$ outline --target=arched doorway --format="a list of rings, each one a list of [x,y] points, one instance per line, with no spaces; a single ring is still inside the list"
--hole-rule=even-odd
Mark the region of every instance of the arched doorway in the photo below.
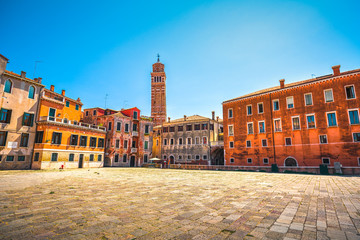
[[[298,165],[296,159],[292,157],[289,157],[285,159],[284,166],[291,167],[297,167]]]
[[[110,167],[111,165],[111,159],[109,157],[105,157],[104,162],[104,167]]]
[[[224,165],[224,148],[222,147],[215,147],[211,149],[211,165]]]
[[[171,164],[175,164],[175,160],[174,156],[171,155],[169,158],[170,165]]]

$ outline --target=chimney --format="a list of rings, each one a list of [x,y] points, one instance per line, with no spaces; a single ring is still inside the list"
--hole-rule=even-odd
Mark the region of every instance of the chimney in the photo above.
[[[335,76],[339,76],[340,74],[340,65],[337,65],[332,67],[333,71],[333,75]]]
[[[39,78],[37,78],[38,83],[40,83],[41,85],[42,79],[40,76]]]
[[[54,85],[51,85],[50,87],[50,91],[53,91],[54,93]]]
[[[21,72],[21,78],[25,78],[26,76],[26,72],[22,71]]]
[[[219,116],[217,116],[216,119],[217,123],[219,120]]]
[[[212,111],[212,120],[215,120],[215,111]]]
[[[168,122],[170,122],[170,117],[168,117]]]
[[[280,84],[280,88],[283,89],[285,85],[285,79],[281,79],[280,81],[279,79]]]
[[[186,121],[187,116],[185,114],[184,117],[184,121]]]
[[[62,90],[61,95],[64,96],[65,96],[65,90]]]

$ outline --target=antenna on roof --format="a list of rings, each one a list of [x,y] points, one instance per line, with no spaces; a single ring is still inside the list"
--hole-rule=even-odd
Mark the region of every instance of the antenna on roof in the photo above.
[[[160,62],[160,56],[158,52],[157,57],[157,62]]]
[[[37,63],[41,63],[43,61],[35,61],[34,71],[33,78],[34,80],[36,71]]]
[[[106,92],[105,99],[105,110],[107,106],[107,101],[108,95]]]

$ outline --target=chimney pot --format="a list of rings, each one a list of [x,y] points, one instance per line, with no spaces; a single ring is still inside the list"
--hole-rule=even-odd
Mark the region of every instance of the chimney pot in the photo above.
[[[279,79],[280,84],[280,88],[283,89],[285,85],[285,79],[281,79],[280,81]]]
[[[40,83],[41,85],[42,79],[40,76],[39,78],[37,78],[38,83]]]
[[[61,95],[64,96],[65,96],[65,90],[62,90]]]
[[[216,119],[216,121],[219,121],[219,116],[217,116]]]
[[[187,116],[185,114],[184,117],[184,121],[186,121]]]
[[[215,111],[212,111],[212,120],[215,120]]]
[[[332,67],[333,71],[333,75],[336,76],[340,75],[340,65],[337,65]]]
[[[21,78],[25,78],[26,76],[26,72],[22,71],[21,72]]]
[[[50,87],[50,91],[53,91],[54,93],[54,85],[51,85]]]

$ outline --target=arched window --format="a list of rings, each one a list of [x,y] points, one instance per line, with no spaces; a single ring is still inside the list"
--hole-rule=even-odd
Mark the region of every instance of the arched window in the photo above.
[[[31,86],[30,85],[29,91],[28,98],[34,99],[35,91],[35,87]]]
[[[6,80],[5,83],[4,92],[11,93],[12,89],[12,82],[10,80]]]

